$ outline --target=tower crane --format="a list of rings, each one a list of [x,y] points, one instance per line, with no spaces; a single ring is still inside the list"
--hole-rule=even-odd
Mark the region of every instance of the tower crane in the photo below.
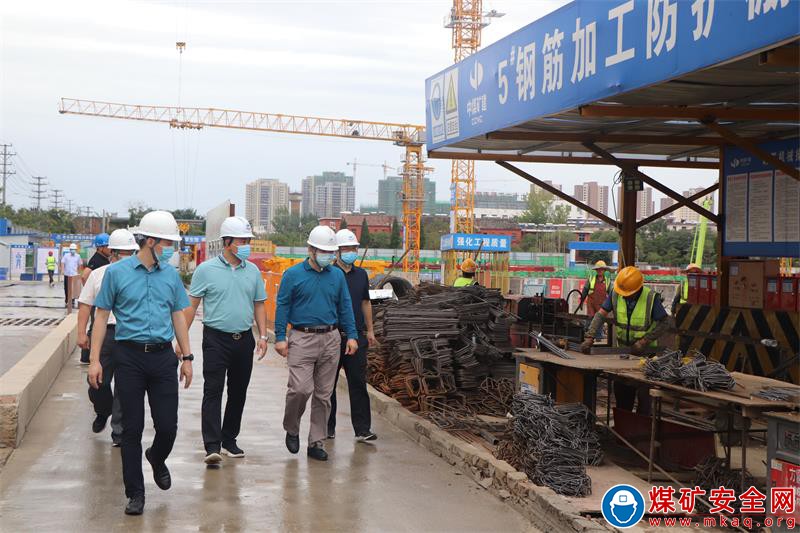
[[[357,172],[357,167],[378,167],[383,169],[383,178],[386,179],[389,171],[394,171],[398,170],[395,167],[389,166],[385,160],[382,164],[367,163],[359,162],[356,157],[352,162],[347,162],[346,164],[353,167],[353,178],[355,181],[356,170]]]
[[[454,62],[459,62],[477,51],[480,46],[482,29],[490,24],[490,19],[505,16],[495,10],[484,12],[482,8],[483,0],[453,0],[453,6],[449,14],[445,19],[444,27],[452,30],[452,47],[454,51]],[[475,169],[473,160],[453,160],[451,166],[451,187],[452,195],[451,232],[472,233],[474,228]],[[479,71],[476,76],[482,77],[483,73]]]
[[[408,251],[403,260],[403,270],[417,278],[420,266],[421,219],[424,199],[424,175],[427,170],[423,162],[424,126],[418,125],[266,113],[214,108],[197,108],[141,105],[61,98],[59,113],[161,123],[169,124],[170,128],[187,129],[199,129],[210,127],[251,130],[381,141],[388,141],[405,148],[405,155],[402,168],[403,184],[403,209],[404,249]]]

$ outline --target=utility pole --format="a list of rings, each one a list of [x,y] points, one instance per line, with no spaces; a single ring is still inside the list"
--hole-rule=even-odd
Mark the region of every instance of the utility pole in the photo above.
[[[8,177],[16,173],[14,171],[9,169],[11,166],[11,157],[17,154],[8,151],[13,146],[10,144],[1,144],[2,150],[0,154],[0,168],[1,166],[0,174],[2,174],[2,206],[6,206],[6,194]]]
[[[84,213],[84,217],[88,218],[89,217],[91,216],[91,207],[89,206],[84,206],[82,209]]]
[[[51,205],[52,209],[59,210],[61,206],[61,204],[63,197],[63,190],[59,189],[53,189],[53,196]]]
[[[73,214],[73,203],[74,203],[72,199],[66,199],[67,207],[67,211],[71,214]]]
[[[31,183],[34,188],[34,194],[30,197],[36,200],[36,209],[41,211],[41,202],[46,196],[45,191],[46,181],[46,177],[38,176],[31,176],[35,183]]]

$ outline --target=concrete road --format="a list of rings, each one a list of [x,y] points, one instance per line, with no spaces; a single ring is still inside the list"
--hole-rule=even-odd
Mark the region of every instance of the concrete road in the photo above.
[[[325,464],[306,459],[304,446],[296,457],[286,451],[281,423],[287,373],[284,362],[273,352],[254,368],[239,444],[247,453],[246,459],[226,459],[220,469],[206,469],[200,431],[200,409],[202,393],[202,360],[199,328],[193,327],[192,337],[197,357],[194,382],[189,390],[181,390],[178,439],[168,463],[174,483],[170,491],[160,491],[153,482],[149,465],[145,464],[147,500],[144,516],[125,517],[119,451],[110,447],[110,430],[95,436],[89,427],[94,416],[86,395],[85,368],[78,365],[78,353],[68,362],[33,421],[20,449],[15,450],[0,476],[0,530],[10,532],[171,531],[534,531],[525,519],[379,417],[375,417],[373,428],[380,436],[374,445],[353,442],[346,394],[340,394],[338,439],[327,442],[330,460]],[[152,441],[152,428],[145,429],[145,444]],[[308,414],[300,437],[305,445]]]

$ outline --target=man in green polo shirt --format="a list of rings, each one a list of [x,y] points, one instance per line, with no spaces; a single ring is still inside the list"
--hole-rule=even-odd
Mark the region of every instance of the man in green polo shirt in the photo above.
[[[250,241],[253,236],[250,223],[244,217],[229,217],[223,222],[220,233],[224,247],[222,254],[201,264],[194,273],[189,294],[191,306],[186,309],[186,321],[190,326],[202,299],[204,305],[203,320],[203,368],[204,386],[201,416],[201,427],[206,454],[204,463],[217,466],[222,460],[221,454],[236,458],[244,457],[245,453],[237,444],[246,397],[253,366],[253,354],[256,344],[260,360],[266,353],[267,346],[265,301],[267,297],[259,269],[246,259],[250,256]],[[224,419],[221,420],[222,396],[227,373],[228,388]],[[257,344],[252,333],[254,315],[260,336]]]

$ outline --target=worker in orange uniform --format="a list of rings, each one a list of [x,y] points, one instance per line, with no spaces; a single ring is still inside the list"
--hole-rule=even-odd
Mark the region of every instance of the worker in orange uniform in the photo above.
[[[679,306],[688,302],[688,274],[694,274],[702,272],[702,270],[700,266],[694,263],[690,263],[684,270],[680,282],[679,288],[672,302],[672,315],[676,317]]]
[[[632,265],[621,269],[614,282],[614,288],[593,318],[581,347],[583,353],[590,353],[595,335],[602,325],[609,313],[613,313],[613,322],[616,343],[620,346],[630,346],[632,354],[656,353],[659,337],[669,329],[671,322],[658,294],[644,285],[644,278],[640,270]],[[646,387],[634,387],[615,381],[614,392],[618,407],[632,411],[636,396],[639,398],[638,414],[649,414],[650,401]]]
[[[611,272],[604,261],[598,260],[589,272],[588,279],[581,292],[581,302],[587,302],[587,315],[592,318],[597,312],[605,300],[611,287],[612,277]]]
[[[473,285],[477,285],[477,280],[475,279],[475,275],[477,268],[477,263],[471,258],[467,258],[462,263],[460,267],[461,274],[455,281],[453,285],[455,287],[463,287]]]

